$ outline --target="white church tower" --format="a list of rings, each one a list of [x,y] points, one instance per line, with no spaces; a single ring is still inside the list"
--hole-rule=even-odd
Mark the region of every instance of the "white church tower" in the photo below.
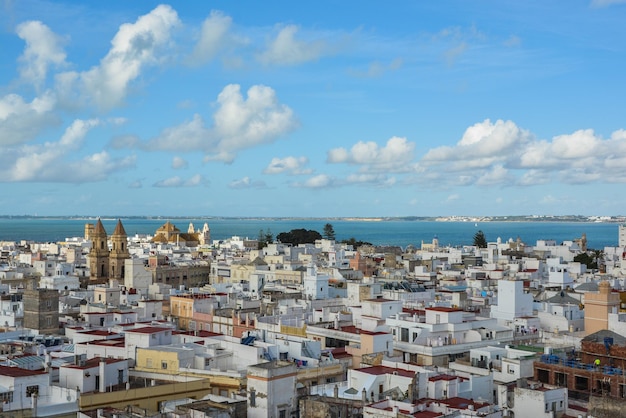
[[[319,275],[315,266],[312,263],[308,265],[306,274],[303,279],[304,289],[304,294],[305,298],[314,300],[327,299],[329,296],[329,275]]]

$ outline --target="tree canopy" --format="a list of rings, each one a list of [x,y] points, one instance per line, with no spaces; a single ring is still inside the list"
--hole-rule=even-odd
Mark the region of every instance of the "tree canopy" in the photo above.
[[[274,239],[270,229],[268,228],[266,231],[260,230],[259,233],[257,241],[258,241],[258,249],[261,249],[272,243]]]
[[[326,239],[331,240],[335,240],[335,232],[333,227],[332,224],[328,223],[327,222],[324,226],[323,233],[323,237]]]
[[[276,237],[277,240],[283,243],[289,243],[295,246],[300,244],[311,243],[315,243],[315,240],[322,239],[322,235],[318,231],[301,228],[302,229],[293,229],[288,232],[283,232],[279,233]]]
[[[362,246],[367,245],[372,245],[372,243],[359,240],[356,240],[356,238],[352,237],[346,240],[342,240],[341,243],[344,244],[350,245],[355,249]]]
[[[477,231],[473,238],[473,245],[479,248],[487,248],[487,240],[482,230],[478,230],[480,231]]]

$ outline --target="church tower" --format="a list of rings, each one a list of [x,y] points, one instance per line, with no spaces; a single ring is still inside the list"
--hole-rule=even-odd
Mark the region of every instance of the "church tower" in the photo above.
[[[108,279],[109,259],[109,250],[107,240],[107,234],[100,219],[98,219],[94,228],[91,234],[92,242],[92,246],[88,255],[91,279],[94,280]]]
[[[111,238],[112,247],[109,256],[109,278],[123,281],[125,274],[125,260],[130,259],[130,254],[128,250],[128,242],[127,235],[121,221],[119,219]]]

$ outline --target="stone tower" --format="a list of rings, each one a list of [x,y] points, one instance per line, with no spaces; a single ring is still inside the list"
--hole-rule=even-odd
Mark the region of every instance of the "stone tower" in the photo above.
[[[127,235],[121,221],[118,218],[118,222],[114,231],[111,237],[112,248],[109,254],[109,278],[123,281],[125,274],[125,260],[130,259],[130,255],[128,249],[128,242]]]
[[[23,304],[24,302],[24,318],[23,323],[24,327],[36,330],[41,334],[59,334],[59,291],[52,289],[27,289],[24,292]]]
[[[607,281],[601,281],[598,285],[598,292],[588,292],[585,294],[584,313],[585,334],[589,335],[598,331],[608,329],[608,313],[619,313],[620,297],[618,293],[612,292],[611,284]]]
[[[107,234],[99,218],[92,233],[92,247],[88,255],[91,279],[94,280],[108,279],[109,265],[109,250],[107,240]]]

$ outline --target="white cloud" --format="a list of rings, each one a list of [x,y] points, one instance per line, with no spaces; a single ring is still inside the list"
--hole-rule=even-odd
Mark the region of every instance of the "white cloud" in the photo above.
[[[393,177],[389,178],[388,176],[383,174],[361,173],[351,174],[347,176],[346,181],[347,184],[357,184],[366,185],[372,187],[391,187],[396,183],[396,179]]]
[[[200,65],[212,59],[221,48],[223,48],[226,42],[226,38],[232,22],[231,18],[218,11],[212,11],[209,16],[205,20],[202,25],[200,37],[190,57],[190,63],[194,65]]]
[[[22,97],[16,94],[9,94],[0,98],[0,146],[5,145],[19,144],[34,138],[45,128],[57,122],[57,118],[52,113],[56,104],[56,100],[50,92],[47,92],[40,97],[35,98],[29,103],[25,101]]]
[[[319,40],[315,41],[307,41],[297,40],[295,36],[299,29],[296,25],[288,25],[281,29],[275,39],[268,44],[267,49],[258,56],[260,62],[267,65],[295,65],[319,59],[325,52],[327,48],[324,42]]]
[[[188,179],[184,179],[178,176],[175,176],[158,181],[153,184],[153,187],[165,188],[178,187],[192,187],[204,185],[208,185],[208,181],[200,174],[197,174]]]
[[[253,86],[248,90],[246,99],[241,93],[239,85],[232,84],[225,87],[217,98],[217,109],[213,116],[214,123],[211,128],[206,127],[203,118],[197,114],[192,119],[177,126],[165,129],[158,137],[153,139],[147,144],[146,149],[153,150],[182,151],[202,151],[206,152],[205,161],[219,160],[231,162],[239,151],[274,141],[280,136],[294,129],[297,125],[293,112],[288,106],[279,103],[274,90],[269,87],[258,85]]]
[[[178,169],[187,168],[188,166],[188,162],[184,159],[183,158],[178,156],[174,156],[172,160],[172,165],[171,165],[173,169]]]
[[[243,178],[231,181],[228,186],[233,189],[242,189],[261,188],[265,188],[266,186],[265,182],[252,180],[248,175]]]
[[[510,179],[509,171],[500,165],[496,165],[488,171],[484,173],[477,179],[476,184],[480,186],[490,186],[507,183]]]
[[[538,170],[532,169],[524,172],[518,181],[518,184],[522,186],[531,186],[536,185],[545,184],[551,181],[550,173],[543,170]]]
[[[488,167],[505,161],[513,156],[518,155],[520,150],[530,143],[533,138],[529,132],[518,127],[511,121],[505,121],[499,120],[494,123],[487,119],[468,128],[459,142],[454,147],[446,146],[438,147],[428,151],[421,161],[425,164],[439,164],[445,161],[447,169],[455,171]]]
[[[89,101],[93,101],[97,106],[103,109],[109,109],[122,103],[126,96],[129,85],[132,81],[138,78],[145,66],[158,64],[160,60],[159,53],[161,49],[169,43],[172,29],[180,24],[176,11],[167,5],[159,5],[149,13],[139,17],[135,23],[128,23],[122,24],[111,42],[111,48],[100,64],[85,72],[80,73],[68,72],[60,74],[57,78],[57,87],[63,97],[67,98],[72,96],[77,82]]]
[[[312,170],[309,168],[305,168],[309,161],[307,157],[297,157],[290,156],[283,158],[274,157],[269,164],[263,171],[266,174],[276,174],[285,173],[293,175],[311,174]]]
[[[25,145],[17,147],[5,147],[0,155],[0,176],[4,181],[21,182],[29,181],[75,183],[82,183],[105,180],[109,174],[134,166],[135,161],[134,156],[117,159],[112,158],[108,153],[104,151],[92,154],[73,160],[69,159],[82,147],[85,138],[89,131],[102,123],[97,119],[83,120],[77,119],[67,128],[58,142],[47,142],[43,144]]]
[[[319,174],[308,179],[303,183],[299,183],[293,184],[297,187],[301,187],[314,189],[318,189],[325,188],[333,186],[334,179],[328,175],[324,174]]]
[[[65,65],[66,54],[61,46],[62,42],[61,38],[51,31],[49,27],[39,21],[27,21],[17,26],[16,31],[17,35],[27,43],[23,53],[19,58],[21,64],[20,71],[20,75],[23,80],[39,87],[44,83],[47,75],[48,68],[51,64],[59,67]]]
[[[364,170],[369,171],[377,171],[398,172],[409,171],[415,169],[411,163],[413,159],[413,153],[415,146],[414,142],[409,142],[406,138],[396,137],[392,137],[387,142],[385,146],[380,147],[374,141],[366,142],[360,141],[354,145],[349,151],[344,148],[339,148],[331,149],[327,154],[327,162],[332,163],[345,163],[364,166]]]
[[[604,139],[590,129],[581,129],[570,134],[556,135],[550,140],[538,140],[529,132],[516,126],[513,122],[499,120],[493,123],[488,119],[468,128],[455,146],[444,146],[431,149],[424,156],[417,166],[427,170],[415,178],[416,182],[427,185],[435,183],[443,187],[478,185],[482,186],[503,185],[531,186],[556,182],[567,184],[580,184],[600,182],[626,183],[626,130],[613,131],[609,139]]]

